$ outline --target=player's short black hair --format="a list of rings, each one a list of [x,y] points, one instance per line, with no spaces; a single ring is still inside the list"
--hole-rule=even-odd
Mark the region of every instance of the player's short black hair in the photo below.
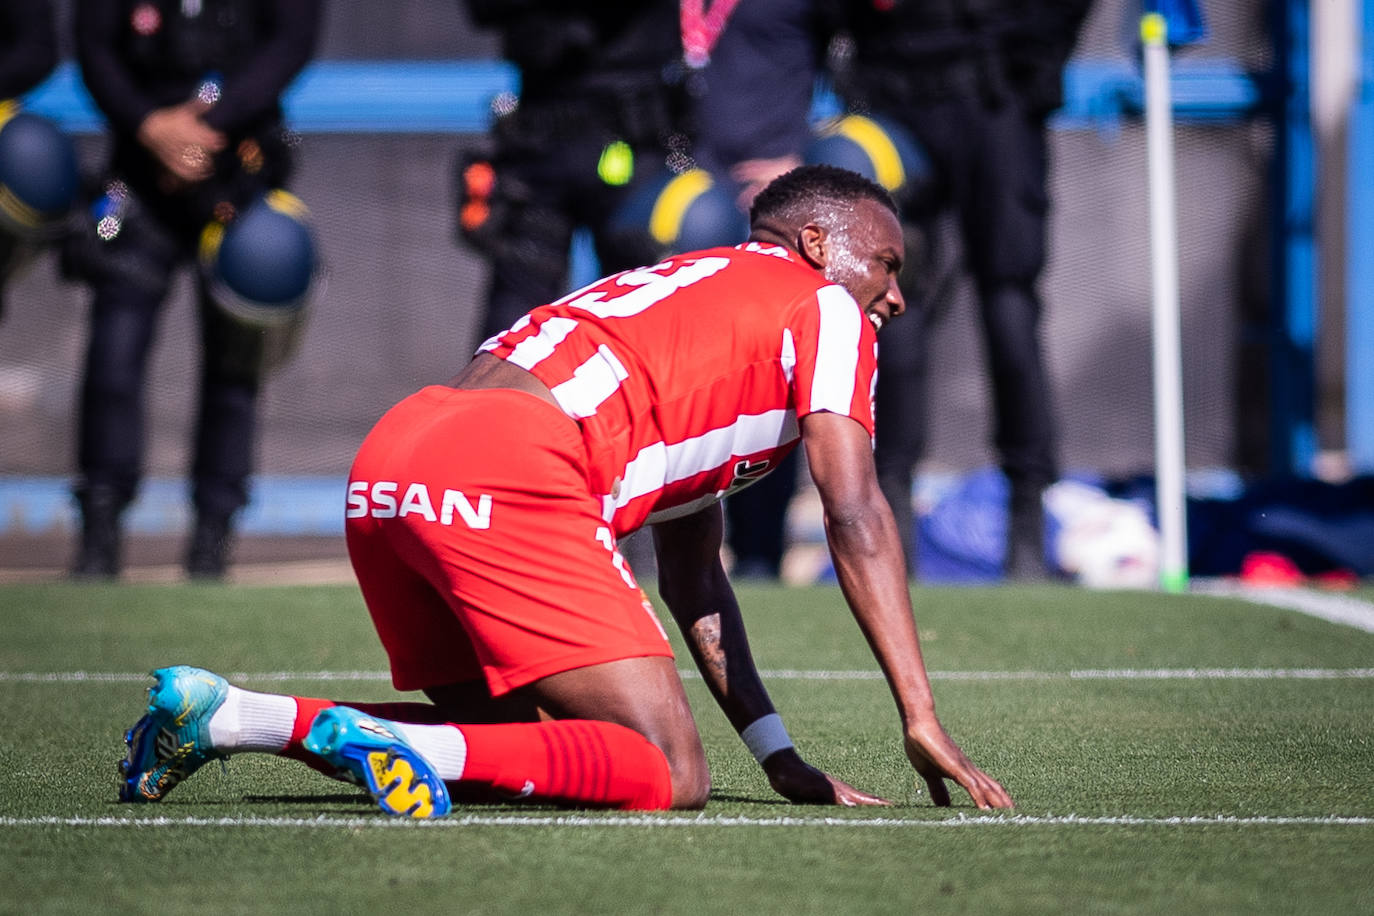
[[[776,178],[756,196],[750,209],[750,222],[752,226],[767,221],[788,221],[812,215],[820,204],[848,206],[860,199],[869,199],[884,206],[895,215],[899,212],[894,200],[884,188],[856,172],[827,164],[813,164],[800,166]]]

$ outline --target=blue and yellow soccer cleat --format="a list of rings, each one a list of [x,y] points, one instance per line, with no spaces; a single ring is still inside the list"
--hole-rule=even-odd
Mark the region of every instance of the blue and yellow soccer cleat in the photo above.
[[[208,733],[208,720],[225,700],[230,686],[224,678],[203,669],[187,666],[173,666],[151,672],[157,683],[148,688],[149,700],[147,713],[124,736],[129,753],[119,766],[121,778],[119,800],[125,802],[150,802],[159,800],[208,761],[226,756],[213,748]]]
[[[365,787],[384,811],[389,814],[420,819],[442,817],[451,811],[451,803],[447,789],[431,765],[389,723],[347,707],[337,706],[320,711],[302,742],[306,749],[322,757],[332,765],[351,774]]]

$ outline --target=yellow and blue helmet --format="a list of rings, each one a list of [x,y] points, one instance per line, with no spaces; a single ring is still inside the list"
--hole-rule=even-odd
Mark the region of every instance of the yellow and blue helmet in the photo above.
[[[933,182],[933,168],[925,151],[909,132],[887,119],[861,114],[846,114],[822,123],[804,154],[806,164],[826,164],[848,169],[863,175],[882,186],[900,202],[907,203],[921,200]]]
[[[615,215],[613,222],[620,233],[633,232],[646,234],[660,255],[742,243],[749,235],[748,217],[737,207],[732,193],[702,168],[693,168],[677,174],[665,170],[653,176],[634,189]]]
[[[0,228],[20,238],[41,240],[55,235],[72,211],[79,187],[79,176],[75,149],[70,139],[51,121],[39,115],[21,110],[16,101],[0,101]]]
[[[280,189],[268,192],[226,221],[211,221],[202,232],[199,251],[201,267],[212,299],[225,311],[246,324],[268,328],[282,326],[300,318],[320,275],[318,251],[308,209],[298,197]]]

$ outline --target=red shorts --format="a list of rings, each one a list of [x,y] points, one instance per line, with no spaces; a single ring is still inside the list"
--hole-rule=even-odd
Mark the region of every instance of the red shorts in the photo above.
[[[350,471],[346,533],[349,555],[368,609],[391,662],[393,684],[404,691],[484,679],[494,697],[554,673],[629,657],[673,655],[663,629],[623,559],[587,485],[585,446],[576,425],[554,406],[528,393],[506,390],[469,391],[431,385],[404,400],[384,415],[365,439]]]

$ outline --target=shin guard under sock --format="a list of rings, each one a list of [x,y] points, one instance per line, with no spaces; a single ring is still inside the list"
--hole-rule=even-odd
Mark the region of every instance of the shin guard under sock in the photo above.
[[[607,807],[636,810],[665,810],[672,805],[672,781],[665,755],[643,736],[627,727],[595,720],[564,720],[551,722],[484,725],[457,725],[467,742],[467,757],[461,782],[486,785],[509,797],[525,797],[587,807]]]

